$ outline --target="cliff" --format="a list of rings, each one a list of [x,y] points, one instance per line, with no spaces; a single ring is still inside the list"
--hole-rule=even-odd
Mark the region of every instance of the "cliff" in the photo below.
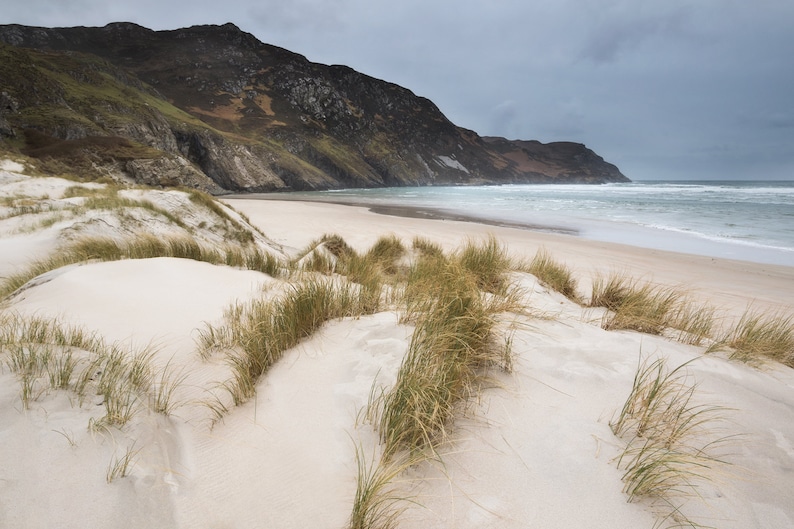
[[[233,25],[194,27],[170,31],[154,31],[129,23],[114,23],[101,28],[39,28],[14,25],[0,26],[0,137],[7,146],[45,161],[52,167],[88,174],[120,175],[148,184],[193,186],[218,193],[392,186],[572,182],[598,183],[628,180],[619,170],[580,144],[511,141],[501,138],[485,138],[451,123],[432,102],[400,86],[364,75],[347,67],[316,64],[295,53],[263,43]]]

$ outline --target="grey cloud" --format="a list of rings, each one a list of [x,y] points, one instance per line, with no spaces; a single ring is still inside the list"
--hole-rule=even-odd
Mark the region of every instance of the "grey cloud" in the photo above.
[[[605,8],[606,13],[599,13],[587,30],[580,57],[598,63],[608,63],[619,59],[621,55],[629,53],[638,53],[645,42],[652,39],[660,39],[664,40],[683,37],[690,14],[686,7],[671,7],[669,12],[665,8],[662,12],[650,13],[644,8],[649,4],[645,2],[634,2],[628,3],[620,2]]]

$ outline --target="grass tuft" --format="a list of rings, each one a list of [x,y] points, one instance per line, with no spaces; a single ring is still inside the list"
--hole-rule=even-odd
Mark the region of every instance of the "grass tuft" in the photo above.
[[[361,447],[356,448],[357,478],[357,487],[352,511],[347,527],[349,529],[396,529],[398,525],[398,519],[404,510],[398,505],[411,500],[396,494],[394,487],[394,481],[401,473],[422,460],[422,459],[407,457],[386,461],[382,459],[377,463],[373,460],[368,463]]]
[[[710,351],[727,348],[731,349],[730,358],[752,363],[767,359],[778,361],[790,367],[794,367],[794,317],[780,313],[760,312],[748,308],[735,327],[711,347]]]
[[[497,297],[484,294],[477,288],[477,277],[462,266],[460,262],[437,257],[422,259],[412,268],[405,292],[406,318],[414,321],[416,326],[408,352],[400,368],[394,387],[370,401],[368,416],[377,424],[386,460],[404,449],[412,453],[432,449],[442,441],[458,406],[467,401],[482,386],[484,369],[497,365],[509,370],[504,348],[497,346],[494,335],[497,313],[504,308]]]
[[[150,397],[150,408],[155,412],[167,416],[171,415],[173,411],[182,404],[174,399],[174,395],[176,391],[184,382],[188,374],[180,373],[174,373],[170,366],[170,362],[163,367],[156,382],[153,387]]]
[[[135,459],[140,450],[134,450],[134,444],[127,448],[121,457],[114,457],[114,458],[109,465],[106,475],[107,483],[111,483],[118,478],[123,478],[129,475],[135,463]]]
[[[473,275],[478,288],[487,292],[503,294],[507,286],[506,273],[510,271],[513,265],[511,260],[508,256],[505,248],[492,234],[484,243],[479,244],[469,239],[456,256],[463,268]]]
[[[124,259],[140,259],[160,257],[169,257],[189,259],[221,265],[239,266],[260,271],[275,276],[279,274],[280,264],[276,258],[258,249],[222,248],[218,250],[203,245],[188,236],[160,238],[150,235],[139,235],[132,239],[121,241],[110,238],[87,238],[78,240],[60,250],[50,257],[34,262],[26,269],[7,278],[0,285],[0,299],[6,298],[25,285],[28,281],[50,271],[69,265],[95,260],[102,261],[112,261]]]
[[[271,301],[255,300],[243,306],[238,306],[227,312],[225,325],[218,327],[209,326],[199,335],[200,349],[207,358],[214,348],[228,348],[227,358],[232,369],[234,379],[223,386],[231,395],[236,406],[253,397],[257,380],[276,362],[281,358],[284,352],[312,334],[325,322],[335,318],[361,315],[363,311],[361,291],[344,282],[325,280],[309,280],[290,286],[286,293]]]
[[[670,331],[671,337],[686,344],[699,345],[712,336],[715,320],[715,311],[711,306],[694,304],[686,294],[677,288],[647,284],[642,285],[622,274],[614,274],[605,279],[599,275],[594,281],[589,306],[594,307],[598,306],[607,308],[610,312],[603,314],[602,327],[607,330],[632,330],[649,334],[660,335]]]
[[[697,526],[682,515],[676,497],[697,495],[698,484],[709,480],[709,474],[715,467],[725,465],[713,453],[716,447],[731,440],[727,437],[705,442],[703,437],[714,437],[715,423],[722,420],[720,407],[693,404],[693,398],[696,386],[688,384],[687,363],[670,370],[666,367],[666,361],[660,358],[652,362],[643,359],[638,367],[630,393],[620,412],[610,425],[616,436],[626,440],[627,444],[617,461],[618,468],[624,470],[623,480],[630,502],[645,498],[662,502],[669,510],[668,517],[673,517],[683,525]]]
[[[562,264],[555,261],[545,249],[541,249],[536,254],[530,263],[525,267],[525,271],[537,277],[540,282],[550,288],[560,293],[569,299],[577,303],[580,301],[577,289],[577,283],[570,268]]]
[[[624,302],[635,289],[636,281],[624,274],[613,273],[607,277],[598,274],[594,279],[592,285],[592,291],[589,304],[590,307],[604,307],[612,311],[616,311]]]
[[[372,262],[382,273],[388,276],[395,276],[399,270],[399,260],[406,254],[406,248],[395,235],[380,237],[367,253],[364,257],[364,260]]]

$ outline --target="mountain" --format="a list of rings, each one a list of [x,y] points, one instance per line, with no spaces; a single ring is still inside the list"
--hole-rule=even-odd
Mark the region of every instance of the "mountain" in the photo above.
[[[155,31],[130,23],[113,23],[103,27],[42,28],[14,25],[0,26],[0,138],[8,147],[46,162],[45,166],[85,173],[127,177],[146,184],[193,186],[218,193],[394,186],[529,183],[602,183],[628,180],[618,169],[581,144],[513,141],[502,138],[485,138],[451,123],[431,101],[397,85],[364,75],[345,66],[316,64],[295,53],[263,43],[231,24],[193,27],[169,31]]]

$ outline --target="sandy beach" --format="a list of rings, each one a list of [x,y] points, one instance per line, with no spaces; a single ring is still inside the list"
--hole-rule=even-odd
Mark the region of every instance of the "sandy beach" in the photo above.
[[[138,389],[125,424],[109,424],[107,396],[91,389],[80,397],[75,389],[82,362],[63,390],[14,368],[14,358],[32,354],[33,344],[0,342],[0,527],[255,528],[346,528],[357,489],[357,451],[374,466],[381,454],[376,427],[363,417],[372,393],[392,387],[411,343],[415,325],[402,319],[399,306],[386,306],[372,314],[331,319],[282,356],[256,383],[254,398],[235,407],[223,390],[233,371],[223,350],[200,355],[199,337],[208,324],[219,326],[232,303],[276,299],[290,288],[290,280],[253,270],[170,257],[73,264],[39,276],[1,302],[0,316],[19,322],[39,318],[81,328],[115,346],[127,360],[145,356],[152,371],[150,389]],[[453,420],[436,455],[400,472],[390,484],[398,528],[650,528],[688,522],[723,529],[794,527],[794,370],[772,361],[749,365],[664,336],[601,328],[604,309],[583,307],[546,287],[530,274],[517,272],[510,277],[521,289],[525,311],[501,317],[512,347],[512,371],[492,373],[492,381]],[[794,268],[723,260],[588,241],[572,236],[452,220],[413,218],[372,213],[365,208],[322,203],[226,198],[228,222],[260,229],[250,243],[282,260],[293,258],[324,234],[339,234],[356,251],[365,252],[383,235],[394,235],[408,245],[419,235],[453,252],[467,241],[495,236],[513,257],[531,259],[541,247],[573,271],[582,297],[588,297],[595,276],[616,271],[657,284],[680,287],[716,309],[721,325],[729,326],[749,307],[792,314]],[[82,200],[69,181],[27,177],[21,164],[5,161],[0,167],[0,198],[7,198],[0,220],[0,276],[6,278],[85,235],[122,238],[139,233],[183,233],[216,247],[230,239],[224,223],[181,191],[118,191],[153,203],[116,221],[113,212],[77,211],[47,218]],[[683,485],[664,501],[651,497],[629,499],[620,458],[627,445],[609,426],[627,400],[640,360],[663,359],[671,369],[681,365],[695,405],[719,408],[718,416],[687,442],[701,447],[715,441],[713,466],[696,469],[695,490]],[[169,379],[174,381],[173,408],[159,413],[151,398]],[[183,227],[172,228],[158,208],[178,212]],[[20,200],[48,205],[26,215],[21,213]],[[97,371],[86,385],[98,388],[103,375]],[[75,358],[90,358],[89,352],[71,346]],[[219,420],[214,414],[220,401],[228,408]]]
[[[397,215],[379,215],[364,207],[312,202],[266,200],[226,199],[228,203],[248,215],[255,224],[267,227],[266,234],[279,243],[296,248],[304,247],[323,233],[338,233],[359,250],[366,250],[384,233],[392,233],[407,240],[417,236],[428,237],[449,250],[455,249],[468,238],[483,238],[493,233],[516,256],[531,258],[539,248],[546,248],[556,258],[572,268],[580,281],[583,294],[588,292],[593,276],[621,270],[632,276],[654,282],[690,289],[732,315],[741,314],[749,303],[765,309],[790,308],[794,295],[794,268],[684,254],[588,240],[569,235],[451,220],[425,220]]]

